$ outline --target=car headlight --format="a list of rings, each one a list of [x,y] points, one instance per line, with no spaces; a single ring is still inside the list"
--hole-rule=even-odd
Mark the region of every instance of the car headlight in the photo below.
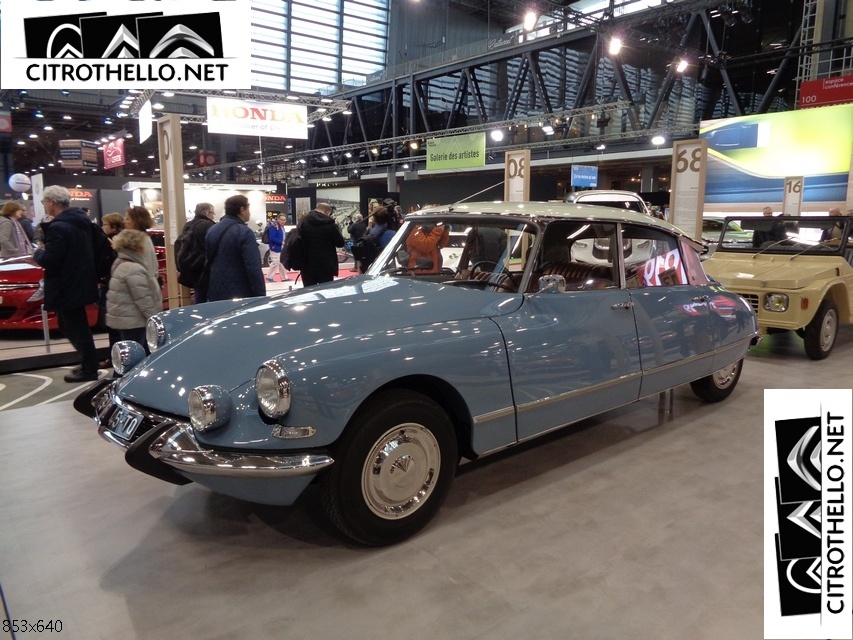
[[[194,388],[188,396],[190,422],[195,430],[202,432],[217,428],[225,424],[230,418],[232,405],[230,397],[224,389],[216,385],[207,385]]]
[[[789,303],[789,299],[788,295],[780,293],[770,293],[765,295],[764,304],[765,310],[775,312],[783,312],[787,311]]]
[[[149,349],[152,353],[167,343],[167,335],[164,323],[158,315],[150,317],[146,325],[146,340]]]
[[[142,345],[134,341],[118,341],[111,347],[111,361],[116,374],[123,375],[146,357],[146,353]]]
[[[291,400],[291,383],[283,365],[277,359],[272,359],[261,365],[256,374],[255,387],[258,403],[261,410],[265,415],[271,418],[280,418],[287,414],[290,408]]]

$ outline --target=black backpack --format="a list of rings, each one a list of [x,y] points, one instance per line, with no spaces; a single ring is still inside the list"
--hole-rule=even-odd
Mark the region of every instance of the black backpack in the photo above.
[[[288,233],[284,241],[283,248],[282,264],[289,270],[301,270],[303,265],[304,255],[303,242],[300,233],[300,224]]]
[[[193,221],[186,225],[184,231],[174,243],[176,268],[179,273],[178,282],[183,285],[192,288],[196,286],[204,268],[205,260],[205,247],[203,242],[194,231],[198,221]]]
[[[359,238],[354,244],[352,248],[352,252],[355,259],[359,261],[363,270],[367,268],[376,258],[379,254],[381,250],[379,243],[379,237],[366,233]]]
[[[261,241],[265,244],[269,244],[270,240],[269,234],[270,230],[270,224],[267,224],[262,233]]]
[[[93,252],[96,276],[98,280],[103,280],[108,281],[111,274],[112,265],[117,255],[116,251],[113,249],[109,239],[99,225],[95,224],[90,224],[91,229]]]

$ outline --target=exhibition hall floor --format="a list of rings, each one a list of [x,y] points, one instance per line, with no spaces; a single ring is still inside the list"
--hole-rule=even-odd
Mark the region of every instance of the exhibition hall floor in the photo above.
[[[69,397],[28,407],[20,403],[0,413],[0,580],[9,618],[61,622],[61,638],[154,639],[286,638],[301,639],[515,639],[750,640],[763,637],[763,389],[768,388],[851,388],[853,327],[844,327],[833,355],[821,363],[807,359],[795,334],[770,336],[750,353],[734,396],[719,404],[702,404],[685,386],[675,391],[673,420],[660,420],[658,399],[653,397],[487,459],[461,465],[448,499],[435,521],[417,537],[392,548],[362,548],[340,540],[326,520],[311,489],[289,509],[260,506],[217,495],[194,484],[176,488],[127,467],[119,449],[99,438],[92,421],[74,412]],[[18,638],[43,636],[20,632]]]

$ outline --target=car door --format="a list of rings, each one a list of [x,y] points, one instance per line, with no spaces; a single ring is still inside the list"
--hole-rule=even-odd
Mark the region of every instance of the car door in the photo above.
[[[640,387],[640,365],[635,324],[629,291],[619,288],[618,278],[600,278],[569,279],[565,292],[556,288],[526,294],[523,303],[517,312],[495,318],[504,335],[517,414],[518,439],[522,440],[637,399]],[[554,239],[567,241],[584,223],[574,223],[574,227],[548,227],[540,249],[542,269],[556,273],[580,273],[598,271],[600,276],[610,268],[612,274],[619,274],[606,259],[594,263],[580,263],[567,245],[563,250]],[[600,236],[615,242],[615,224],[598,225]],[[562,254],[562,263],[551,259]]]
[[[630,256],[623,261],[625,282],[633,304],[643,378],[640,395],[646,396],[710,374],[712,369],[716,340],[709,310],[709,293],[706,287],[695,286],[689,280],[678,238],[665,230],[642,225],[622,224],[623,244],[631,244]]]

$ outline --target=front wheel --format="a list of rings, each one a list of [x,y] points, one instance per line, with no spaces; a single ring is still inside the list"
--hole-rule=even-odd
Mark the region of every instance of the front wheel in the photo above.
[[[368,546],[380,546],[398,543],[417,533],[428,524],[437,512],[448,493],[455,474],[458,458],[458,449],[454,429],[446,413],[430,399],[418,393],[395,389],[375,397],[359,410],[334,448],[335,463],[321,480],[321,499],[326,512],[334,525],[348,538]]]
[[[700,399],[706,402],[718,402],[727,398],[733,391],[740,377],[743,365],[743,358],[741,360],[719,370],[708,376],[694,381],[690,383],[693,391]]]
[[[823,300],[811,322],[805,328],[803,337],[805,351],[809,358],[816,360],[824,359],[829,355],[833,348],[836,340],[838,327],[838,312],[837,305],[831,300]]]

